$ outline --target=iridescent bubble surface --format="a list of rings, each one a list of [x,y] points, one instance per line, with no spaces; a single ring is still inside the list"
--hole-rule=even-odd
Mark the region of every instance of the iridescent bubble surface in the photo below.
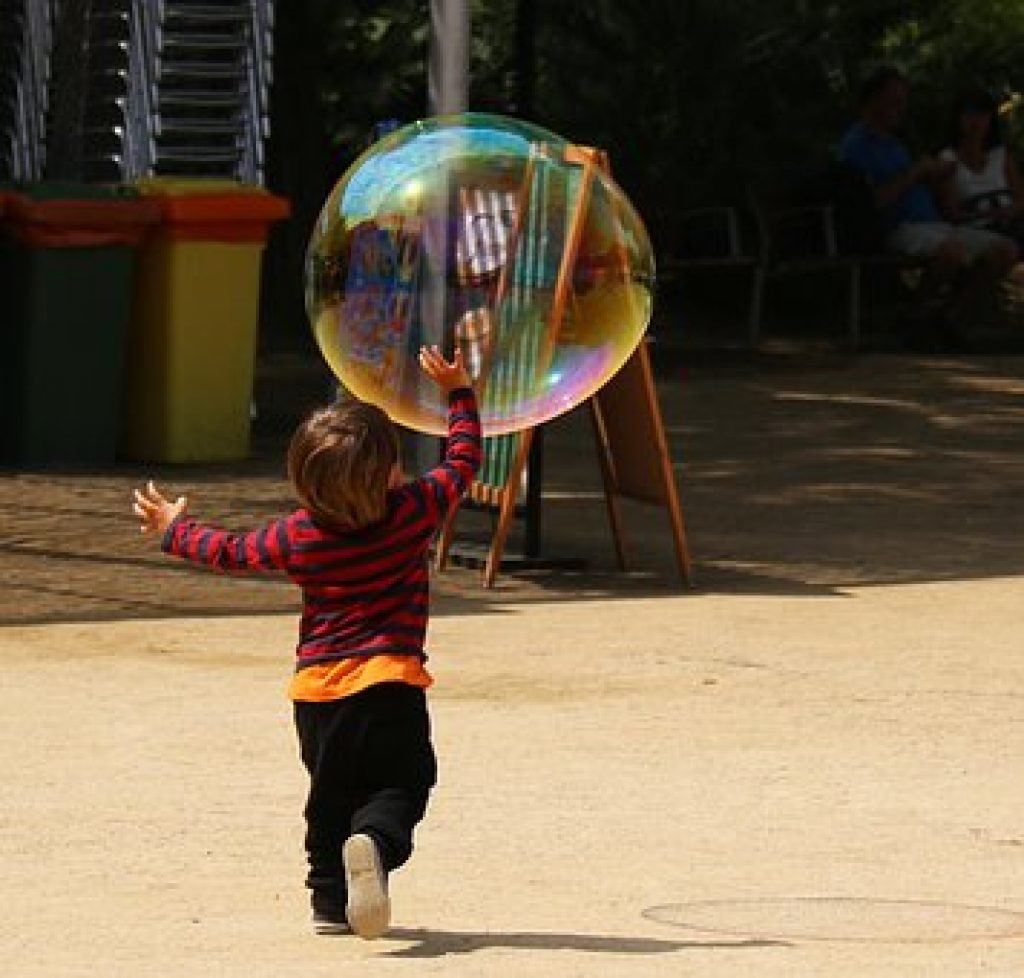
[[[651,315],[654,281],[653,255],[645,227],[625,195],[606,172],[598,155],[536,126],[500,116],[467,114],[432,118],[395,131],[366,150],[336,185],[319,216],[307,253],[306,304],[317,344],[346,390],[383,408],[397,422],[422,432],[445,433],[447,402],[419,370],[417,356],[420,346],[438,344],[448,356],[459,346],[477,389],[485,435],[510,433],[551,420],[594,394],[625,362],[642,338]]]

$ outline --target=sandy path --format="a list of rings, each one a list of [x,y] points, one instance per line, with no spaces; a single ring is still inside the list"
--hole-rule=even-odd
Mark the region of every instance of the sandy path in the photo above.
[[[1024,747],[1024,673],[1019,626],[1024,580],[992,580],[858,589],[830,597],[698,596],[490,607],[487,614],[439,614],[431,628],[438,684],[432,697],[443,778],[413,861],[394,881],[396,932],[378,943],[314,937],[307,926],[299,815],[303,786],[283,691],[293,626],[290,616],[13,627],[1,631],[0,790],[4,973],[19,976],[338,975],[368,968],[373,975],[656,976],[1024,975],[1024,839],[1020,761]],[[670,918],[739,932],[716,934],[644,919],[647,908],[699,901],[755,901],[744,905],[662,910]],[[803,916],[804,938],[786,940],[794,922],[778,898],[818,897]],[[1017,919],[947,907],[970,905],[1022,912]],[[931,901],[924,908],[877,901]]]
[[[0,952],[0,973],[11,978],[396,975],[774,978],[1020,978],[1024,973],[1024,638],[1020,625],[1024,596],[1024,362],[1017,358],[826,358],[805,362],[767,359],[662,372],[662,404],[698,563],[700,592],[678,595],[661,515],[626,507],[638,576],[614,572],[588,427],[579,416],[551,427],[547,441],[545,540],[549,552],[587,557],[588,573],[504,577],[497,592],[482,594],[468,571],[445,575],[432,626],[435,723],[443,774],[412,865],[395,879],[396,931],[376,944],[318,938],[308,928],[301,845],[303,782],[285,697],[296,597],[284,582],[215,579],[162,559],[134,535],[124,501],[144,471],[0,474]],[[201,513],[246,526],[288,504],[274,439],[247,465],[158,471],[173,487],[193,490]],[[318,389],[300,374],[297,391]]]

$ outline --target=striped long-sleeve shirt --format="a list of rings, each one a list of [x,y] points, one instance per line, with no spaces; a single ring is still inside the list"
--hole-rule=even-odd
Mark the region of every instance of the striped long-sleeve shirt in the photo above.
[[[454,391],[449,398],[449,434],[445,459],[425,476],[389,491],[387,516],[381,521],[356,531],[338,532],[317,524],[303,508],[257,531],[235,534],[187,519],[176,520],[164,534],[163,550],[222,571],[283,571],[302,589],[303,605],[297,649],[296,672],[288,692],[292,699],[320,701],[340,698],[379,682],[399,681],[425,687],[432,681],[423,664],[429,600],[428,547],[440,523],[468,488],[481,460],[481,433],[475,398],[470,389]]]

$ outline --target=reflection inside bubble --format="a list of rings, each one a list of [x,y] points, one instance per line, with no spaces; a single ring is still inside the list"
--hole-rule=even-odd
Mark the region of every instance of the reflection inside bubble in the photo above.
[[[495,116],[465,115],[428,120],[390,134],[358,160],[332,191],[316,225],[307,257],[307,306],[316,339],[331,368],[351,394],[378,403],[398,422],[423,431],[444,432],[446,407],[441,395],[419,372],[416,355],[421,345],[437,344],[448,353],[460,348],[477,390],[486,434],[508,433],[551,419],[591,396],[618,369],[640,341],[651,314],[654,263],[646,230],[625,196],[601,168],[599,159],[532,125]]]

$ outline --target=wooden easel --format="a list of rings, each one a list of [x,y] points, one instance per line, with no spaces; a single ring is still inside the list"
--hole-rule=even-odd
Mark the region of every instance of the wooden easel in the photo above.
[[[620,569],[627,568],[620,501],[629,498],[664,506],[668,511],[680,573],[685,584],[692,585],[693,577],[684,523],[646,344],[642,342],[617,374],[588,402],[596,438],[608,512]],[[581,167],[580,185],[571,212],[543,342],[539,351],[541,368],[552,356],[571,293],[572,276],[583,233],[596,172],[610,172],[605,152],[587,147],[567,147],[563,160]],[[503,481],[479,475],[466,495],[477,504],[498,508],[498,519],[483,568],[483,586],[492,588],[500,566],[536,428],[527,428],[513,436],[504,436],[506,449],[510,437],[514,439],[514,456]],[[526,218],[526,208],[533,177],[533,160],[528,163],[514,221],[509,254],[513,254]],[[436,567],[443,570],[451,547],[457,510],[451,511],[440,533],[436,554]],[[510,260],[502,271],[495,289],[495,305],[507,291]]]
[[[642,342],[620,371],[588,402],[596,437],[607,508],[620,569],[627,568],[620,500],[630,499],[663,506],[669,517],[677,563],[683,582],[690,587],[695,583],[683,516],[646,343]]]

